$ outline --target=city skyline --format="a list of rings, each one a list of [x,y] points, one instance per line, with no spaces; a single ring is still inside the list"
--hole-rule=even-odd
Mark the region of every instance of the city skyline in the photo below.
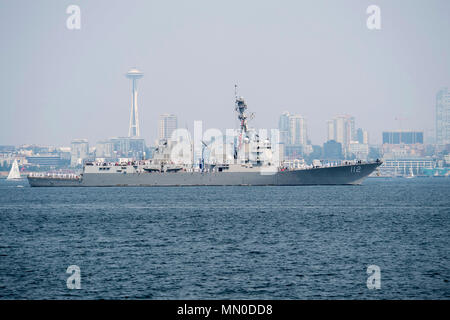
[[[142,138],[149,142],[158,139],[158,114],[171,113],[178,115],[180,126],[186,124],[191,130],[195,120],[203,120],[206,128],[232,128],[236,125],[233,110],[234,83],[239,84],[239,94],[247,99],[250,111],[256,113],[256,120],[249,125],[259,128],[276,128],[279,115],[286,109],[308,120],[309,139],[316,145],[326,141],[326,121],[337,114],[349,114],[358,119],[359,126],[367,130],[374,144],[381,144],[381,132],[388,130],[420,130],[428,134],[435,130],[436,92],[442,87],[449,87],[450,43],[441,40],[449,37],[450,23],[446,15],[450,8],[450,3],[443,1],[396,3],[379,1],[383,22],[381,30],[371,31],[366,26],[368,1],[346,1],[322,4],[286,2],[282,4],[268,2],[213,4],[196,0],[188,6],[181,3],[177,6],[147,1],[133,1],[111,5],[107,2],[79,3],[83,17],[80,30],[68,30],[65,24],[68,1],[35,3],[17,1],[0,3],[0,39],[3,51],[0,66],[3,71],[0,81],[2,116],[0,122],[0,144],[42,144],[68,146],[73,138],[85,138],[93,142],[116,136],[127,136],[130,103],[129,84],[122,74],[133,65],[147,74],[140,82],[139,113]],[[15,25],[21,37],[17,37],[9,31]]]
[[[278,129],[280,133],[280,143],[297,146],[316,145],[322,145],[327,142],[333,140],[347,146],[352,142],[377,146],[384,144],[384,136],[386,132],[417,132],[422,134],[422,143],[444,145],[449,143],[437,143],[437,129],[432,136],[427,136],[426,130],[394,129],[390,130],[382,129],[376,143],[370,142],[369,137],[370,135],[368,131],[356,126],[354,117],[347,114],[338,114],[334,115],[333,119],[324,121],[325,125],[326,138],[321,142],[315,143],[311,143],[307,121],[301,114],[292,114],[285,110],[279,117],[278,124],[274,129]],[[153,141],[144,140],[148,141],[147,146],[156,146],[161,139],[169,139],[173,131],[180,128],[178,124],[178,115],[174,114],[165,113],[158,116],[156,131],[157,129],[158,138]],[[119,135],[108,137],[102,137],[98,139],[89,140],[80,136],[72,137],[69,142],[61,144],[35,143],[24,143],[18,144],[4,143],[0,145],[5,146],[45,146],[59,148],[67,147],[75,141],[81,140],[94,142],[98,145],[112,139],[118,139]],[[134,125],[130,125],[129,129],[131,133],[132,128],[139,127],[139,120]],[[442,121],[441,125],[445,130],[448,126],[448,122]],[[140,138],[136,135],[128,135],[128,138]],[[446,92],[447,88],[439,90],[439,92]],[[255,128],[250,126],[251,129],[268,129],[266,128]],[[342,126],[336,129],[336,124],[340,124]],[[426,140],[432,138],[432,143]],[[287,122],[283,123],[284,116]],[[133,111],[130,117],[133,118]],[[204,128],[204,131],[208,129],[213,128]],[[124,137],[119,139],[128,139]],[[438,121],[436,116],[435,122]],[[287,128],[282,127],[287,125]]]
[[[287,143],[293,145],[301,145],[305,146],[311,141],[311,145],[322,145],[326,142],[333,140],[339,142],[348,147],[351,141],[358,141],[362,139],[367,139],[364,143],[369,144],[368,139],[369,133],[366,129],[361,132],[365,138],[357,137],[358,131],[363,129],[355,127],[355,117],[347,114],[335,114],[332,120],[328,120],[324,121],[326,130],[326,137],[323,141],[316,143],[312,142],[308,130],[307,119],[300,114],[292,113],[285,111],[279,116],[278,125],[272,127],[280,130],[281,143],[285,140],[283,138],[284,130],[281,123],[281,117],[286,116],[288,129],[297,131],[294,137],[289,136]],[[401,127],[388,130],[380,127],[381,131],[379,137],[375,137],[375,143],[369,143],[372,145],[382,145],[383,135],[386,131],[422,131],[426,139],[433,139],[435,142],[440,141],[438,137],[438,132],[446,137],[441,142],[448,138],[448,121],[445,122],[449,108],[449,92],[447,87],[442,87],[437,91],[436,98],[436,109],[435,126],[431,135],[429,129],[416,130],[406,129]],[[143,77],[143,73],[133,68],[125,75],[132,80],[132,99],[130,117],[130,123],[128,133],[128,137],[140,137],[139,131],[140,123],[137,113],[137,91],[136,80]],[[148,146],[157,145],[157,141],[163,139],[167,139],[167,134],[171,134],[173,130],[178,128],[178,114],[163,113],[158,116],[156,131],[158,138],[153,141],[148,141]],[[336,124],[342,122],[344,118],[348,118],[341,124],[346,126],[345,121],[351,122],[351,129],[336,131]],[[61,147],[65,147],[72,144],[71,140],[90,140],[78,137],[73,137],[66,143],[58,144],[52,146]],[[96,141],[98,144],[113,137],[100,137],[90,141]],[[25,143],[17,144],[14,146],[27,145],[53,145],[46,143]],[[169,130],[165,129],[168,118],[174,121],[170,121]],[[341,135],[346,135],[337,137],[336,133],[342,131]],[[333,136],[330,136],[330,130],[334,130]],[[4,143],[0,145],[14,145],[12,144]],[[402,118],[397,118],[394,120],[402,120]],[[440,109],[440,116],[437,115]],[[189,128],[188,123],[185,128]],[[295,138],[295,142],[290,140]],[[345,132],[349,130],[350,134]],[[117,134],[114,137],[121,136]],[[133,74],[137,73],[137,77]],[[439,125],[442,128],[438,129]]]

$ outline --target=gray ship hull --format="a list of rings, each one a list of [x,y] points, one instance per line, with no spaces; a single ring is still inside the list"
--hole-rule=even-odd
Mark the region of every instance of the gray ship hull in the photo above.
[[[307,169],[280,171],[273,174],[262,174],[258,172],[215,172],[211,173],[189,172],[163,173],[158,172],[146,173],[84,173],[80,179],[74,179],[47,177],[28,177],[29,184],[33,187],[83,187],[150,186],[234,186],[239,185],[272,186],[317,185],[358,185],[382,163],[380,162]]]

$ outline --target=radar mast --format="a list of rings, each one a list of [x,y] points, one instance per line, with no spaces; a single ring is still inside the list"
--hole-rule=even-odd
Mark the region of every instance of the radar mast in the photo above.
[[[235,159],[237,159],[237,155],[242,146],[243,140],[243,139],[248,138],[248,126],[247,119],[248,117],[246,113],[247,107],[247,105],[243,97],[238,97],[237,92],[237,85],[235,85],[235,110],[237,111],[238,115],[238,119],[240,123],[238,139],[238,144],[235,148],[235,156],[234,154]]]

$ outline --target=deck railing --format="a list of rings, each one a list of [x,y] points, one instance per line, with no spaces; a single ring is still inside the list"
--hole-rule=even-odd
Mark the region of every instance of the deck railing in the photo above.
[[[28,177],[37,178],[43,178],[62,179],[69,179],[73,180],[80,179],[80,176],[75,174],[57,173],[43,173],[36,172],[28,174]]]

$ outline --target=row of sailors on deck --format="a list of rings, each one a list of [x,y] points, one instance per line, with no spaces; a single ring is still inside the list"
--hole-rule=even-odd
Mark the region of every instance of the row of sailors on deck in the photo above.
[[[147,164],[146,161],[130,161],[126,162],[87,162],[86,165],[103,166],[128,166],[143,165]]]

